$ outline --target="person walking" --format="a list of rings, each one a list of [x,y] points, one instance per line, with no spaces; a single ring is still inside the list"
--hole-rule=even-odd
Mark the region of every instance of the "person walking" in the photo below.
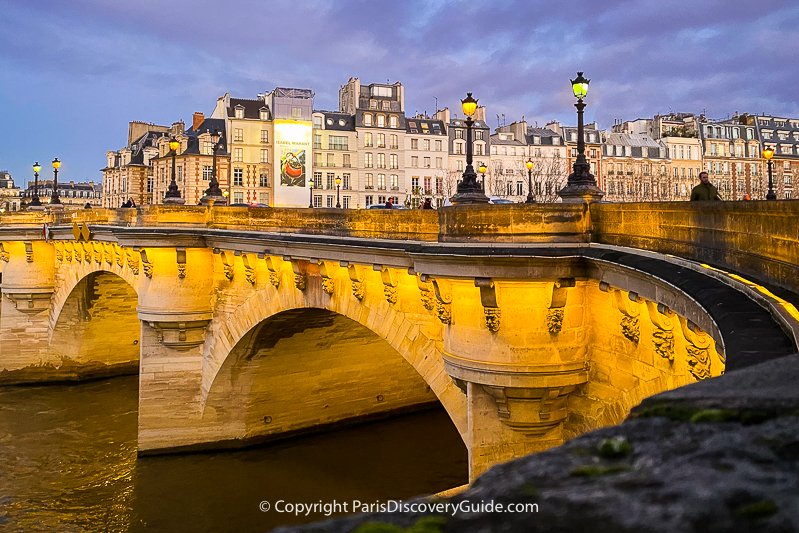
[[[710,183],[708,174],[705,170],[699,173],[700,184],[696,185],[692,190],[690,198],[690,201],[718,201],[722,200],[716,187]]]
[[[422,209],[433,209],[432,203],[430,198],[426,198],[422,206]]]
[[[385,203],[385,208],[389,209],[393,209],[393,202],[391,197],[389,197]]]

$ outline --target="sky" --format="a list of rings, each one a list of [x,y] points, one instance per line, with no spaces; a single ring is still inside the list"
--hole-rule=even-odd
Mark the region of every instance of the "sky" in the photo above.
[[[136,120],[168,125],[180,119],[190,125],[193,111],[210,114],[218,97],[228,92],[234,97],[253,98],[278,86],[313,89],[316,109],[337,110],[339,88],[351,77],[359,77],[364,84],[401,81],[406,88],[406,114],[433,113],[436,105],[457,111],[468,90],[486,107],[489,126],[525,119],[532,125],[558,120],[565,124],[577,123],[570,83],[579,69],[591,80],[585,122],[597,121],[600,128],[609,128],[616,119],[628,120],[671,111],[701,113],[713,118],[726,118],[737,111],[799,117],[799,2],[775,0],[767,3],[737,0],[574,0],[562,3],[549,0],[363,0],[228,0],[224,2],[201,0],[0,0],[0,169],[9,170],[19,186],[32,179],[32,163],[43,163],[42,178],[52,178],[51,160],[57,156],[62,162],[58,180],[101,181],[106,152],[126,145],[128,121]]]

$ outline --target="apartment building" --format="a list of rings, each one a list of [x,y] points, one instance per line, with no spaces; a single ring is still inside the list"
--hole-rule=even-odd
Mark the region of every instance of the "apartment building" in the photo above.
[[[175,167],[175,180],[185,205],[198,205],[209,186],[213,168],[212,133],[216,131],[222,138],[226,138],[226,128],[224,119],[206,118],[200,113],[195,113],[192,127],[186,131],[183,121],[173,123],[166,135],[160,136],[154,141],[154,146],[157,150],[157,155],[150,158],[153,178],[152,195],[152,203],[162,203],[171,181],[173,157],[169,147],[170,139],[174,138],[180,144],[174,155]],[[228,191],[228,176],[230,172],[230,159],[223,142],[217,152],[216,161],[218,180],[223,191]]]
[[[709,174],[710,180],[718,188],[720,196],[726,200],[739,200],[748,194],[754,199],[765,199],[765,192],[762,182],[762,156],[755,125],[743,125],[738,117],[726,120],[710,120],[700,115],[698,122],[699,135],[703,146],[704,168]]]
[[[156,141],[168,133],[170,127],[137,121],[129,122],[127,142],[125,146],[118,150],[113,150],[106,153],[106,166],[102,170],[102,207],[111,208],[117,208],[130,198],[138,205],[144,205],[152,203],[160,203],[160,201],[153,202],[153,171],[150,160],[158,155],[158,150],[155,145]]]
[[[757,116],[747,115],[742,115],[739,121],[756,128],[760,144],[761,153],[766,146],[773,148],[774,152],[772,160],[773,186],[778,199],[796,199],[798,194],[797,189],[797,180],[799,180],[799,119],[761,115]],[[763,197],[766,193],[767,183],[766,165],[764,161],[762,166],[763,172],[763,190],[759,197]]]
[[[360,181],[357,167],[358,155],[358,143],[354,115],[340,112],[324,111],[313,111],[313,184],[314,190],[312,198],[309,197],[308,205],[312,202],[314,207],[335,207],[336,203],[340,203],[342,208],[356,208],[364,205],[366,193]]]
[[[467,131],[466,120],[457,116],[452,118],[448,106],[443,109],[437,111],[434,118],[443,122],[446,126],[448,147],[448,158],[447,174],[444,180],[444,198],[451,198],[457,191],[457,183],[461,180],[466,164],[466,135]],[[478,106],[473,117],[472,136],[473,167],[479,175],[478,168],[481,163],[485,164],[488,170],[485,177],[478,175],[478,180],[488,182],[492,176],[490,156],[490,129],[485,119],[486,115],[486,106]]]
[[[600,189],[605,190],[606,188],[603,178],[601,163],[602,154],[601,143],[601,136],[596,123],[594,122],[584,125],[584,133],[585,155],[586,159],[590,165],[590,171],[595,177],[597,184]],[[552,121],[545,125],[545,128],[555,132],[562,137],[567,148],[567,163],[568,173],[571,173],[578,154],[577,147],[578,142],[577,127],[567,126],[563,126],[557,121]]]
[[[357,148],[358,154],[359,181],[364,187],[363,207],[385,203],[389,198],[396,204],[410,200],[405,168],[406,122],[404,110],[404,86],[400,83],[362,85],[358,78],[351,78],[339,89],[339,112],[355,116],[355,126],[358,142]]]
[[[666,156],[666,148],[646,134],[636,133],[611,133],[603,134],[602,157],[602,165],[605,201],[661,201],[670,198],[669,173],[669,162]]]
[[[448,138],[444,121],[420,115],[406,120],[405,151],[405,160],[406,174],[410,179],[410,188],[409,192],[410,206],[414,208],[419,207],[427,197],[437,206],[443,206],[445,201],[444,186],[448,171]]]

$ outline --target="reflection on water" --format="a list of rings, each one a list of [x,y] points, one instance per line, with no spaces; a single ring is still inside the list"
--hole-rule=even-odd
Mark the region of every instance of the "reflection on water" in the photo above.
[[[288,515],[258,511],[260,500],[302,502],[394,499],[435,492],[467,482],[466,449],[443,410],[432,410],[318,435],[294,439],[259,448],[232,452],[163,456],[136,459],[137,381],[133,376],[71,386],[0,387],[0,531],[265,531],[279,524],[325,518],[319,515],[296,519]]]

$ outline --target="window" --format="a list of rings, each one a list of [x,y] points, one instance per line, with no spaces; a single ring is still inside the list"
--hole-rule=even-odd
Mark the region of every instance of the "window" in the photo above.
[[[313,148],[316,149],[321,149],[321,134],[314,134],[313,137]]]
[[[461,129],[456,129],[455,132],[455,139],[463,139],[464,137],[464,131]]]
[[[243,106],[239,105],[238,104],[235,108],[234,115],[235,113],[235,118],[239,119],[244,118],[244,110]]]
[[[152,176],[148,176],[147,179],[146,191],[147,193],[151,193],[153,192],[154,184],[154,180]]]
[[[430,168],[431,166],[431,158],[429,157],[425,157],[424,156],[423,161],[424,168]]]
[[[370,173],[366,173],[365,176],[365,189],[374,189],[373,176],[374,175]]]
[[[377,127],[385,127],[385,115],[379,114],[377,115],[377,119],[376,121]]]
[[[183,170],[184,168],[182,164],[177,166],[176,171],[177,171],[176,178],[177,181],[183,181]]]
[[[331,153],[327,153],[326,156],[326,165],[327,167],[331,167],[335,166],[335,154]]]
[[[443,177],[438,176],[440,177],[436,177],[436,194],[442,194],[443,192]]]
[[[516,194],[520,196],[524,194],[524,183],[521,181],[517,181],[516,186]]]
[[[385,153],[378,153],[377,156],[377,167],[380,168],[386,168]]]
[[[263,163],[267,163],[269,162],[269,158],[268,149],[261,149],[261,157],[260,162]]]
[[[364,135],[364,147],[372,147],[373,145],[373,140],[372,133],[367,131]]]
[[[322,184],[322,173],[320,172],[315,172],[313,173],[313,177],[314,187],[317,188],[321,188]]]
[[[302,108],[300,107],[292,107],[291,110],[291,114],[292,118],[297,119],[303,118],[302,117]]]
[[[372,168],[373,166],[373,154],[371,153],[365,153],[364,156],[364,167],[367,168]]]
[[[234,168],[233,175],[233,185],[236,186],[243,186],[243,169],[241,168]]]
[[[314,195],[313,198],[313,204],[315,208],[319,208],[322,207],[322,195]]]
[[[261,130],[260,138],[262,143],[268,143],[269,141],[269,134],[268,130],[264,129]]]
[[[429,151],[430,149],[430,141],[429,139],[425,139],[424,138],[423,143],[424,150]]]
[[[481,130],[477,130],[473,133],[475,133],[475,140],[482,140],[483,138],[483,131]]]
[[[235,128],[234,131],[234,142],[243,142],[243,129],[239,128]]]
[[[377,174],[377,186],[378,190],[385,190],[386,188],[385,174]]]
[[[369,102],[369,108],[372,109],[378,109],[378,102],[375,100],[371,99]]]
[[[462,172],[464,169],[464,163],[462,160],[458,160],[456,165],[457,169],[458,172]]]
[[[396,116],[392,115],[389,118],[389,126],[392,128],[397,128],[398,126],[398,119]]]
[[[412,176],[411,179],[411,190],[413,194],[417,194],[419,187],[419,177],[417,176]]]
[[[438,169],[442,169],[443,167],[443,159],[440,157],[436,157],[436,168]]]
[[[425,178],[424,176],[424,193],[427,194],[432,194],[432,179],[430,176],[426,176]]]
[[[343,154],[343,162],[342,166],[346,168],[350,168],[351,167],[350,154]]]
[[[313,128],[320,129],[322,128],[322,117],[320,116],[313,116]]]
[[[386,100],[382,102],[382,109],[385,110],[389,110],[390,108],[390,102]]]
[[[342,176],[342,189],[349,190],[351,187],[351,177],[349,173],[344,173]]]
[[[267,192],[263,192],[259,193],[259,203],[269,206],[269,193]]]
[[[418,139],[411,139],[411,149],[414,150],[418,150]]]
[[[391,174],[390,177],[392,190],[399,190],[398,175],[396,174]]]
[[[350,196],[347,195],[342,197],[342,208],[347,209],[349,209],[350,205]]]
[[[436,140],[435,143],[435,150],[438,151],[442,151],[442,141],[440,140]]]
[[[475,143],[474,148],[475,155],[484,155],[483,150],[484,145],[482,144],[476,144]]]
[[[202,169],[202,178],[205,182],[210,180],[212,176],[213,168],[211,165],[204,165]]]
[[[348,140],[346,136],[335,136],[331,135],[328,139],[328,149],[333,150],[348,150]]]
[[[390,154],[390,168],[393,169],[398,169],[398,155],[396,154]],[[430,159],[428,158],[424,158],[428,160]]]
[[[372,115],[369,113],[365,113],[363,116],[363,122],[364,126],[372,126],[373,120]]]
[[[243,192],[234,192],[233,195],[233,203],[244,203],[244,201]]]
[[[464,143],[460,142],[456,142],[454,145],[454,153],[457,154],[463,154],[464,152]]]
[[[398,149],[398,136],[395,134],[391,134],[390,137],[390,143],[389,147],[392,149]]]
[[[259,176],[259,186],[262,187],[267,187],[269,186],[268,177],[268,173],[262,172]],[[266,202],[261,202],[264,203]]]
[[[377,147],[384,148],[385,148],[385,134],[381,133],[378,133],[377,138]]]
[[[234,151],[234,161],[239,162],[243,162],[243,149],[241,148],[235,148]]]
[[[366,208],[371,207],[369,206],[373,205],[373,196],[371,195],[367,195],[365,198],[365,204]]]
[[[334,206],[334,202],[333,204],[334,197],[330,195],[329,195],[327,196],[326,197],[326,207],[331,208]]]
[[[326,189],[334,189],[335,187],[335,174],[333,173],[327,173],[326,178]]]
[[[418,156],[411,156],[411,167],[414,168],[418,168]]]

